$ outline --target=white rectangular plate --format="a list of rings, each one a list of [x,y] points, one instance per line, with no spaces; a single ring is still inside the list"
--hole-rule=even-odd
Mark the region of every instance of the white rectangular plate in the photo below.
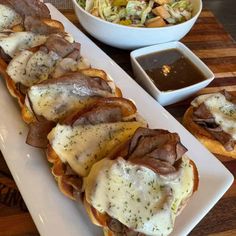
[[[21,118],[20,111],[15,100],[9,95],[4,82],[1,78],[0,83],[0,147],[11,172],[27,205],[41,235],[45,235],[49,236],[54,235],[79,236],[97,236],[102,235],[102,231],[91,223],[81,205],[70,200],[63,196],[58,189],[43,152],[25,144],[27,129]],[[81,54],[91,62],[92,66],[103,69],[113,78],[122,91],[124,96],[133,100],[136,104],[140,113],[148,122],[151,128],[159,128],[166,129],[177,132],[180,136],[183,143],[188,149],[188,156],[194,160],[198,168],[200,176],[200,183],[198,191],[194,195],[187,206],[178,218],[177,218],[173,235],[187,235],[193,228],[206,214],[220,198],[233,182],[233,178],[229,171],[210,153],[180,124],[133,80],[112,60],[81,32],[57,10],[52,5],[48,4],[53,19],[57,19],[63,23],[67,32],[71,33],[77,42],[81,42],[82,50]]]

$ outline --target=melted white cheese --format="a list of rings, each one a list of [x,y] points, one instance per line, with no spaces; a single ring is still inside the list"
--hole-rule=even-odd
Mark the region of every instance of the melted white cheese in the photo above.
[[[38,51],[35,53],[32,52],[27,50],[24,50],[18,54],[12,59],[7,68],[7,72],[8,74],[15,83],[19,82],[24,85],[28,87],[47,79],[49,74],[51,73],[58,58],[53,54],[56,54],[51,52],[48,54],[42,51]]]
[[[64,33],[64,37],[68,42],[72,43],[75,42],[74,38],[73,37],[70,33],[66,32]]]
[[[4,30],[5,29],[10,29],[14,26],[20,24],[22,21],[22,19],[20,15],[11,8],[5,5],[0,4],[0,31]]]
[[[57,62],[59,63],[57,63],[54,71],[52,75],[53,78],[58,78],[69,72],[77,71],[77,63],[74,59],[70,58],[64,58],[61,60]]]
[[[69,126],[65,125],[58,125],[49,133],[48,138],[50,144],[61,160],[63,162],[68,162],[71,167],[75,172],[81,176],[87,176],[93,164],[110,154],[116,148],[120,145],[126,141],[133,135],[137,128],[143,126],[143,124],[138,122],[118,122],[114,123],[109,123],[93,125],[81,125],[74,127]]]
[[[31,32],[15,32],[10,34],[6,33],[7,34],[1,34],[0,39],[0,47],[2,48],[5,53],[13,58],[16,54],[18,52],[24,49],[27,49],[38,46],[46,42],[47,36],[43,35],[35,34]]]
[[[192,106],[196,107],[200,105],[200,104],[204,102],[204,103],[215,119],[215,122],[221,127],[223,131],[231,135],[234,140],[236,140],[236,105],[234,104],[229,101],[227,101],[224,95],[220,93],[216,93],[212,94],[202,95],[193,100],[192,105]]]
[[[190,196],[193,190],[193,182],[194,176],[192,167],[189,163],[189,159],[184,156],[180,169],[180,177],[173,181],[169,181],[165,178],[159,176],[151,170],[145,167],[133,164],[121,158],[114,160],[110,160],[104,159],[94,165],[89,174],[84,180],[84,184],[86,196],[86,200],[101,213],[105,213],[118,220],[129,228],[147,235],[169,235],[173,228],[176,215],[179,207],[183,200]]]
[[[86,94],[90,92],[85,89],[87,88],[83,89],[78,88],[73,84],[64,85],[58,84],[51,84],[49,85],[35,85],[30,88],[27,95],[31,102],[32,106],[32,110],[38,115],[44,116],[47,120],[56,121],[59,119],[64,117],[71,112],[80,110],[86,107],[96,100],[98,98]],[[104,97],[108,95],[113,96],[113,95],[104,91]],[[103,95],[103,90],[100,94]]]
[[[28,79],[27,75],[25,80],[25,69],[28,61],[33,54],[33,52],[25,50],[21,52],[12,59],[9,64],[6,71],[11,78],[15,83],[20,82],[25,85],[29,84],[27,83]]]
[[[83,109],[89,105],[96,100],[96,98],[85,96],[86,97],[77,96],[70,91],[65,88],[61,87],[57,88],[58,87],[47,89],[36,88],[35,89],[33,85],[28,92],[33,109],[36,114],[40,116],[44,116],[48,120],[53,121],[57,121],[75,110],[79,111],[79,110]]]
[[[91,65],[88,59],[83,57],[80,57],[79,61],[77,62],[77,66],[78,70],[87,69],[91,67]]]

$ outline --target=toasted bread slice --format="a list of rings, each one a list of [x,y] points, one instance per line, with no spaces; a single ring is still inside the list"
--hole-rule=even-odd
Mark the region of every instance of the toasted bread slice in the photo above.
[[[25,97],[18,89],[14,82],[11,78],[6,72],[6,70],[8,65],[1,57],[0,59],[0,73],[6,82],[7,88],[8,88],[10,93],[13,97],[17,98],[20,107],[23,107],[24,103],[24,99]],[[64,25],[60,22],[56,20],[44,18],[45,19],[41,19],[42,22],[47,25],[51,27],[60,30],[62,33],[64,30]],[[24,31],[24,27],[22,23],[13,26],[12,29],[13,32],[22,32]],[[34,52],[38,50],[39,48],[40,47],[35,47],[30,49],[28,49]]]
[[[233,151],[227,151],[221,143],[217,140],[205,129],[193,121],[193,108],[194,107],[190,106],[185,113],[183,119],[183,123],[186,128],[212,153],[221,155],[229,157],[236,158],[236,144]]]
[[[134,116],[136,112],[136,108],[134,104],[130,101],[126,99],[120,98],[104,98],[104,99],[91,106],[91,108],[85,110],[81,112],[81,110],[78,114],[73,114],[72,117],[69,117],[65,119],[65,120],[61,122],[62,124],[66,123],[67,124],[70,122],[72,126],[76,118],[76,120],[88,112],[93,112],[93,108],[96,108],[102,106],[115,107],[119,106],[121,108],[122,116],[124,120],[128,120],[128,118],[129,118],[133,120],[136,118]],[[67,163],[63,163],[58,155],[51,145],[49,143],[47,150],[47,157],[49,162],[52,163],[52,172],[56,179],[58,183],[60,189],[62,193],[63,193],[68,197],[74,200],[76,199],[77,194],[75,194],[75,189],[71,185],[66,183],[66,181],[63,181],[63,176],[65,172],[64,170]],[[120,145],[115,147],[110,153],[112,157],[112,153],[116,153],[118,149],[120,149],[123,144],[123,143]]]
[[[101,213],[94,208],[86,199],[86,194],[85,194],[83,199],[83,203],[86,210],[89,216],[92,223],[98,226],[103,228],[104,236],[115,236],[118,234],[114,232],[108,227],[107,221],[109,217],[106,213]],[[190,162],[189,162],[193,169],[193,177],[194,175],[192,193],[188,196],[186,198],[182,199],[181,203],[179,206],[177,214],[178,215],[181,213],[184,208],[194,192],[198,189],[199,179],[198,172],[195,164],[191,159]]]
[[[6,82],[7,87],[10,93],[13,97],[17,98],[17,100],[21,108],[22,107],[23,109],[24,103],[24,95],[17,89],[15,84],[14,82],[9,76],[6,72],[7,65],[0,57],[0,73],[3,78]]]
[[[106,81],[107,81],[111,88],[112,92],[113,93],[115,97],[122,97],[122,94],[120,89],[116,86],[112,80],[108,78],[107,74],[102,70],[97,69],[93,68],[88,68],[90,69],[84,69],[80,71],[83,74],[92,78],[100,78]],[[24,105],[20,107],[22,107],[22,117],[25,122],[29,124],[35,120],[35,116],[31,109],[29,108],[29,104],[24,103]]]

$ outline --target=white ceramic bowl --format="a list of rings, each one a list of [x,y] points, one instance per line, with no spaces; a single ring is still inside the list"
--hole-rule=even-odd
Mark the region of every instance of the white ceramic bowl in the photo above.
[[[127,49],[131,49],[162,43],[173,41],[177,41],[184,37],[189,31],[197,19],[201,11],[202,7],[202,0],[191,0],[193,7],[193,16],[190,20],[176,25],[158,28],[141,28],[125,26],[113,23],[108,22],[92,15],[84,10],[77,2],[76,0],[72,0],[74,7],[75,12],[81,24],[86,31],[94,37],[104,43],[118,48]]]
[[[136,50],[131,52],[131,62],[132,66],[137,82],[157,100],[160,104],[164,106],[172,104],[183,100],[192,95],[201,89],[205,87],[214,79],[214,75],[212,71],[189,49],[183,44],[179,42],[170,42],[162,44],[155,45]],[[195,65],[202,72],[206,79],[202,81],[186,87],[179,89],[171,91],[161,91],[157,88],[141,66],[136,59],[138,57],[164,50],[168,50],[169,49],[177,49]]]

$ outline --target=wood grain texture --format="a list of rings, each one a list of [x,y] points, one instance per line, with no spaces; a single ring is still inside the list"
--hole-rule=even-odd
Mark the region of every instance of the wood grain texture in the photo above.
[[[231,37],[218,22],[210,10],[204,10],[201,14],[197,22],[191,31],[182,41],[191,49],[211,68],[215,75],[216,79],[206,88],[200,91],[199,94],[218,91],[222,89],[226,89],[232,91],[236,91],[236,44]],[[0,157],[0,236],[11,235],[11,236],[30,235],[39,235],[28,212],[2,157]],[[236,181],[228,191],[227,191],[223,197],[215,206],[193,230],[190,234],[192,236],[200,236],[204,235],[219,236],[229,236],[236,235]],[[101,43],[89,36],[96,44],[120,65],[128,74],[133,75],[130,63],[129,51],[122,50],[110,47]],[[182,102],[166,107],[169,112],[180,122],[185,111],[189,105],[191,98]],[[236,160],[226,157],[218,156],[219,160],[230,170],[232,174],[236,177]],[[63,9],[62,13],[77,26],[83,31],[73,11]]]

